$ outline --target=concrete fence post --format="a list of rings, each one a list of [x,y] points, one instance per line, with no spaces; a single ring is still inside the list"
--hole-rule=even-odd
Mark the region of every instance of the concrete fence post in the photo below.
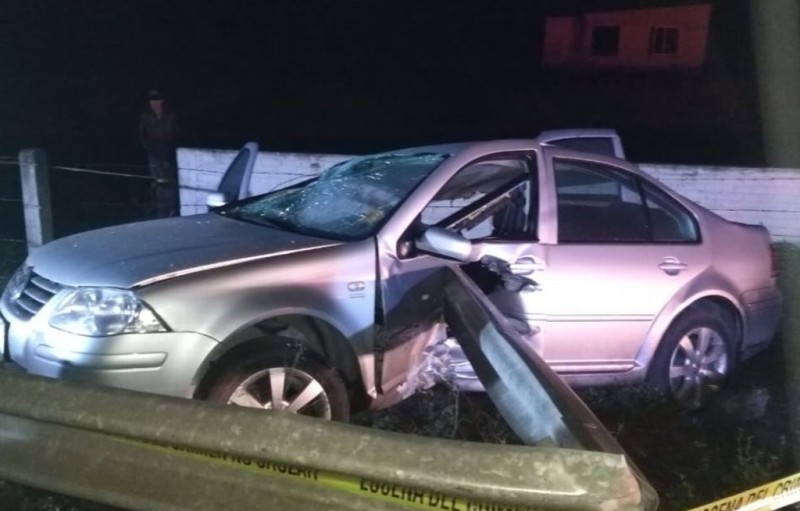
[[[38,149],[21,149],[19,156],[23,207],[27,245],[29,251],[42,245],[53,239],[53,222],[49,181],[49,168],[45,151]]]

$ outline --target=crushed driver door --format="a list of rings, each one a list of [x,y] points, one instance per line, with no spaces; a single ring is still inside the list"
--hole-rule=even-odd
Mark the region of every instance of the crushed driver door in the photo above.
[[[538,207],[535,160],[522,153],[503,153],[490,155],[473,162],[458,170],[429,203],[422,205],[416,219],[395,246],[379,241],[380,311],[381,322],[376,343],[376,375],[384,393],[397,388],[405,398],[413,393],[420,382],[415,379],[424,360],[422,355],[426,347],[445,335],[443,316],[443,268],[461,263],[421,253],[414,249],[413,242],[427,227],[438,226],[453,230],[483,247],[492,246],[486,253],[495,252],[508,256],[530,246],[534,236]]]

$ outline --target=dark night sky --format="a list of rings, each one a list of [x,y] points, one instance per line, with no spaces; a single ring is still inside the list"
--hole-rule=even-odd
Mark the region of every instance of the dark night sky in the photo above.
[[[147,88],[160,87],[175,106],[182,121],[185,146],[235,147],[252,138],[267,149],[352,152],[431,142],[535,135],[541,128],[597,125],[618,127],[633,147],[648,147],[647,139],[636,139],[634,134],[649,133],[654,138],[675,126],[674,120],[644,122],[615,116],[626,108],[612,77],[600,78],[588,101],[579,87],[594,77],[577,77],[568,88],[540,67],[544,16],[592,10],[694,2],[662,0],[581,1],[577,0],[356,2],[339,0],[326,2],[70,1],[6,0],[0,21],[0,155],[12,155],[22,146],[42,145],[58,158],[86,161],[134,162],[141,158],[136,142],[136,121]],[[708,50],[718,56],[714,71],[746,82],[751,68],[747,42],[746,1],[715,11],[716,36]],[[624,77],[634,89],[671,81],[645,76]],[[652,161],[664,155],[660,150],[638,152]],[[746,107],[738,122],[745,126],[753,114]],[[671,90],[687,89],[677,81]],[[709,123],[699,122],[698,133]]]

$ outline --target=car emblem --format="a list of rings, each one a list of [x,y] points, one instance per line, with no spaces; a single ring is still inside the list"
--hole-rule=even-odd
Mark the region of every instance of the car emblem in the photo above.
[[[8,287],[9,297],[10,301],[15,302],[23,295],[31,276],[31,267],[24,267],[17,272],[13,277]]]

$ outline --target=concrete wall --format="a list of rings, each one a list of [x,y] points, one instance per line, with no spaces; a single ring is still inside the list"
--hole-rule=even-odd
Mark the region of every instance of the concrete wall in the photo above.
[[[739,222],[765,225],[770,231],[774,240],[800,244],[800,169],[749,168],[733,167],[711,167],[639,164],[641,168],[686,197],[730,220]]]
[[[179,173],[181,216],[207,212],[206,196],[209,191],[215,191],[220,183],[223,173],[239,150],[227,150],[179,148],[177,154]],[[251,195],[262,193],[297,182],[314,175],[334,164],[351,157],[344,155],[319,155],[291,153],[259,152],[253,171],[250,188]]]
[[[770,231],[774,240],[800,244],[800,170],[787,169],[737,168],[639,164],[641,168],[686,197],[730,220],[765,225]],[[181,207],[181,215],[206,212],[205,199],[207,192],[215,190],[226,168],[235,155],[236,151],[179,148],[178,155]],[[313,175],[333,164],[349,157],[345,155],[321,155],[261,152],[256,162],[251,183],[251,193],[257,194],[298,181]]]

